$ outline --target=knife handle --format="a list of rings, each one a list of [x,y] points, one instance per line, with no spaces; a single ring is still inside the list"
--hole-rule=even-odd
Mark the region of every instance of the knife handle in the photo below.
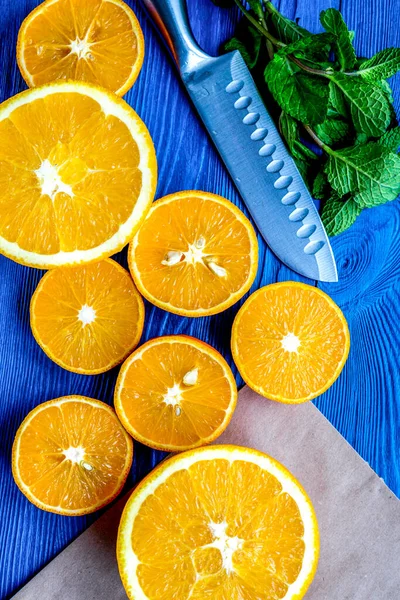
[[[210,57],[203,52],[194,39],[189,23],[186,4],[186,0],[142,0],[150,16],[158,28],[173,56],[182,74],[183,73],[190,70],[194,64]]]

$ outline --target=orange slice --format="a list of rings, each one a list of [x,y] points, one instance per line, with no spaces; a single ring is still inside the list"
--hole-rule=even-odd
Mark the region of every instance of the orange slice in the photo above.
[[[154,203],[143,225],[130,246],[129,255],[130,269],[138,289],[151,302],[162,309],[181,315],[196,317],[219,313],[237,302],[251,287],[257,271],[258,249],[256,236],[252,225],[239,209],[222,197],[201,191],[184,191],[163,198]]]
[[[123,425],[134,438],[151,447],[169,451],[185,450],[209,443],[217,438],[226,428],[229,423],[236,405],[237,397],[237,390],[235,381],[229,366],[221,355],[209,345],[191,337],[179,335],[155,338],[136,350],[126,361],[121,369],[116,387],[114,401],[116,411]]]
[[[17,60],[22,76],[30,88],[57,80],[79,80],[99,85],[121,95],[127,92],[133,85],[141,69],[144,55],[144,39],[138,20],[129,6],[120,0],[47,0],[32,11],[23,22],[19,32],[17,46]]]
[[[237,314],[233,325],[231,345],[234,360],[244,380],[253,390],[272,400],[294,404],[308,401],[325,392],[336,380],[343,368],[348,356],[350,344],[350,336],[346,320],[342,312],[329,296],[317,288],[297,282],[288,281],[267,286],[258,290],[249,297]]]
[[[119,422],[113,410],[103,402],[80,396],[69,396],[60,398],[43,403],[31,411],[18,429],[13,446],[12,463],[13,476],[22,493],[37,507],[47,511],[64,515],[75,516],[91,513],[111,502],[120,492],[124,484],[132,464],[133,448],[132,441]]]
[[[80,82],[52,84],[23,92],[0,105],[0,252],[18,262],[34,267],[45,268],[91,262],[109,256],[119,250],[131,239],[149,208],[155,192],[157,170],[154,148],[146,127],[136,114],[124,101],[113,94],[89,84]]]
[[[299,600],[303,598],[316,571],[319,552],[319,537],[315,512],[307,495],[295,478],[278,462],[258,451],[236,446],[211,446],[180,454],[164,462],[139,484],[126,504],[119,527],[117,553],[120,574],[128,597],[132,600]]]
[[[142,333],[144,322],[144,304],[128,272],[110,258],[97,263],[71,268],[61,268],[50,271],[42,278],[32,298],[30,311],[32,332],[37,342],[51,359],[64,368],[77,373],[96,374],[106,371],[123,361],[138,344]]]

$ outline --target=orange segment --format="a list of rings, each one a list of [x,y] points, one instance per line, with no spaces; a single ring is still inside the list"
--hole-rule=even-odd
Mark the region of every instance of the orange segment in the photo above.
[[[304,597],[316,571],[319,551],[319,539],[317,521],[311,502],[298,482],[280,463],[255,450],[234,446],[211,446],[183,453],[162,463],[134,490],[123,512],[118,535],[117,554],[120,573],[128,597],[132,600],[144,598],[151,600],[262,600],[299,600]]]
[[[156,306],[177,314],[195,317],[219,313],[235,303],[247,292],[254,280],[257,271],[258,249],[254,229],[242,212],[230,202],[220,196],[198,191],[185,191],[165,197],[154,203],[143,225],[130,246],[129,261],[131,272],[141,293]]]
[[[30,88],[57,80],[79,80],[99,85],[121,95],[125,94],[133,85],[141,69],[144,55],[144,39],[138,20],[129,6],[120,0],[47,0],[41,4],[28,15],[20,28],[17,45],[17,61],[23,77]]]
[[[213,348],[197,339],[186,336],[167,336],[151,340],[136,350],[126,361],[121,369],[114,396],[115,409],[122,423],[132,436],[143,443],[152,447],[170,451],[184,450],[209,443],[222,433],[229,423],[237,402],[237,388],[230,368],[221,355]]]
[[[260,394],[272,400],[290,403],[301,403],[312,399],[326,391],[338,377],[347,359],[350,345],[350,336],[346,320],[342,312],[332,299],[318,288],[300,283],[290,281],[267,286],[258,290],[248,298],[237,314],[233,326],[231,343],[234,360],[243,378],[250,387]]]
[[[69,396],[43,403],[30,412],[17,431],[13,447],[12,467],[14,478],[19,488],[32,503],[44,510],[65,515],[77,516],[93,512],[112,501],[121,491],[132,463],[133,447],[132,441],[119,422],[113,410],[105,404],[96,400],[79,396]]]
[[[150,206],[156,186],[156,159],[151,139],[142,121],[126,103],[112,94],[88,84],[76,82],[57,83],[24,92],[0,105],[0,252],[21,263],[41,268],[90,262],[109,256],[123,247],[136,231]]]
[[[73,268],[61,268],[50,271],[42,278],[33,296],[31,303],[31,326],[35,339],[50,358],[64,368],[78,373],[89,374],[101,373],[122,362],[138,343],[142,333],[144,321],[144,304],[128,272],[110,258],[100,262]]]

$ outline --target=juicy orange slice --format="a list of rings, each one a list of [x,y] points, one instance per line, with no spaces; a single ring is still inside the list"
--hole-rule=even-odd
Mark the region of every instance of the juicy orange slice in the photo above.
[[[109,256],[123,247],[136,231],[150,206],[156,186],[156,162],[153,144],[145,126],[138,116],[123,100],[112,94],[89,84],[78,82],[52,84],[24,92],[0,105],[0,252],[19,262],[35,267],[44,268],[90,262]]]
[[[112,501],[121,491],[132,464],[133,448],[132,441],[119,422],[113,410],[103,402],[80,396],[69,396],[60,398],[43,403],[29,413],[17,431],[13,447],[12,466],[14,479],[22,492],[33,504],[44,510],[65,515],[76,516],[93,512]]]
[[[245,382],[258,393],[272,400],[289,403],[301,403],[312,399],[326,391],[338,377],[347,359],[350,345],[350,336],[346,320],[342,312],[329,296],[316,287],[289,281],[263,287],[250,296],[238,312],[233,325],[231,345],[234,360]]]
[[[120,573],[128,597],[132,600],[279,600],[299,600],[303,598],[316,570],[319,551],[319,538],[316,518],[311,502],[298,482],[281,464],[258,451],[236,446],[212,446],[180,454],[164,462],[139,484],[132,494],[123,512],[118,534],[117,555]]]
[[[138,344],[142,333],[144,321],[144,304],[128,272],[110,258],[97,263],[71,268],[61,268],[50,271],[42,278],[32,298],[31,305],[31,326],[34,337],[47,355],[55,362],[64,368],[77,373],[94,374],[106,371],[123,361]]]
[[[130,269],[138,289],[150,302],[163,309],[177,314],[195,317],[215,314],[221,312],[235,303],[249,290],[257,272],[258,249],[256,236],[253,227],[241,211],[230,202],[219,196],[201,191],[185,191],[165,197],[154,203],[143,225],[130,246],[129,255]]]
[[[234,378],[228,365],[222,356],[209,345],[194,338],[180,335],[162,337],[151,340],[136,350],[122,366],[116,386],[114,402],[116,411],[122,423],[130,434],[139,441],[154,448],[171,451],[183,450],[209,443],[217,438],[225,429],[229,423],[237,402],[237,390]]]
[[[34,9],[23,22],[19,32],[17,47],[17,60],[22,76],[30,87],[41,85],[60,79],[79,80],[96,84],[122,95],[132,87],[141,69],[144,55],[144,43],[143,36],[138,20],[129,6],[120,0],[47,0]]]

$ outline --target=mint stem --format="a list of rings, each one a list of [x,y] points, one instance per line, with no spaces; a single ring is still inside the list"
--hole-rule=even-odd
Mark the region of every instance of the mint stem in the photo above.
[[[332,152],[331,151],[331,148],[322,142],[315,132],[312,130],[310,126],[306,125],[304,125],[304,127],[307,132],[314,142],[323,150],[328,153]]]
[[[235,4],[239,7],[240,10],[258,31],[263,35],[275,46],[281,48],[285,47],[287,45],[277,39],[266,29],[246,10],[239,0],[234,0]]]
[[[298,59],[292,55],[291,54],[287,56],[296,64],[302,69],[308,73],[320,76],[329,77],[329,75],[328,71],[324,70],[316,69],[309,67],[303,63]]]

